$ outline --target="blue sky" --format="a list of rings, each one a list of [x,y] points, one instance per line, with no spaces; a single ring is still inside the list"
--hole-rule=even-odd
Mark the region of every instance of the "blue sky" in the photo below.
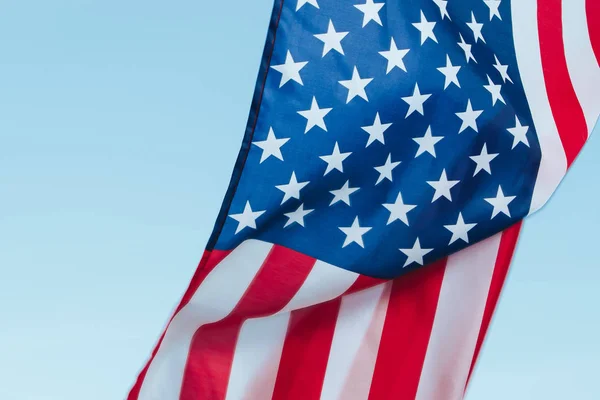
[[[122,399],[146,358],[173,307],[187,285],[205,245],[226,188],[245,125],[270,14],[271,0],[231,3],[181,0],[177,2],[96,0],[5,2],[0,13],[0,350],[0,399]],[[597,204],[600,143],[595,135],[550,203],[527,221],[507,285],[472,384],[468,399],[600,399],[596,363],[600,355],[600,263],[597,258],[597,230],[600,220]]]

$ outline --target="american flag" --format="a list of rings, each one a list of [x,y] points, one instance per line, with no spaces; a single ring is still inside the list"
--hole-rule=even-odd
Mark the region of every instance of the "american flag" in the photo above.
[[[550,197],[586,141],[600,115],[600,3],[592,0],[276,0],[245,136],[226,197],[204,255],[188,289],[129,395],[130,400],[221,399],[462,399],[502,287],[524,217],[539,209]]]

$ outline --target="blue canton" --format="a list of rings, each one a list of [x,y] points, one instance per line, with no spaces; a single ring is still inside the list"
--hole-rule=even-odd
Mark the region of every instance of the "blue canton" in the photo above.
[[[376,277],[391,278],[441,258],[499,232],[528,214],[541,154],[539,144],[519,74],[513,41],[510,0],[386,0],[277,0],[261,73],[245,140],[222,211],[208,248],[231,249],[250,237],[279,244],[345,269]]]

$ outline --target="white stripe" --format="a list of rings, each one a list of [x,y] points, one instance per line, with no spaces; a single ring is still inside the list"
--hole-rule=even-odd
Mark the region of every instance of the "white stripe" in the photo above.
[[[431,334],[420,378],[416,400],[455,400],[462,399],[479,333],[502,235],[500,233],[448,257]]]
[[[275,315],[266,317],[248,320],[244,323],[237,342],[227,392],[227,400],[247,399],[255,400],[270,399],[273,391],[286,334],[291,311],[328,301],[340,296],[350,288],[357,278],[358,274],[334,266],[321,261],[317,261],[299,290],[284,308]]]
[[[372,322],[376,310],[387,284],[381,284],[374,287],[351,294],[343,297],[334,332],[321,394],[321,400],[336,400],[340,399],[347,400],[344,397],[347,380],[351,373],[351,368],[355,365],[361,346],[365,340],[368,329]],[[372,359],[371,374],[365,374],[361,378],[368,381],[363,385],[359,385],[367,388],[366,396],[361,398],[367,399],[375,358]],[[378,349],[374,349],[375,356]],[[377,348],[379,343],[379,339],[377,339]]]
[[[572,83],[584,113],[588,129],[588,136],[592,131],[600,114],[600,68],[594,54],[588,31],[586,8],[586,0],[562,0],[563,37],[568,68]]]
[[[292,299],[281,312],[287,312],[325,302],[335,298],[341,295],[353,285],[359,275],[355,273],[332,265],[319,260],[317,260],[306,280],[300,289]]]
[[[340,395],[340,399],[347,400],[367,400],[369,396],[372,381],[377,361],[377,357],[382,336],[390,298],[392,286],[391,281],[384,285],[384,290],[375,309],[370,325],[366,331],[365,336],[358,352],[354,358],[352,367],[345,380],[345,384],[343,390]]]
[[[537,0],[516,0],[511,2],[512,8],[513,30],[518,66],[537,132],[542,154],[540,167],[534,189],[530,213],[534,212],[543,206],[557,187],[567,170],[567,160],[552,112],[548,98],[542,67],[537,20]]]
[[[184,371],[190,345],[194,334],[200,326],[220,320],[227,316],[235,307],[259,270],[272,248],[271,244],[254,240],[249,240],[244,242],[223,260],[204,280],[187,305],[182,308],[175,316],[169,325],[161,345],[148,370],[142,385],[138,400],[175,400],[179,399]]]
[[[237,341],[227,391],[226,400],[267,400],[271,399],[275,384],[276,377],[290,317],[289,313],[262,318],[251,319],[244,322]]]

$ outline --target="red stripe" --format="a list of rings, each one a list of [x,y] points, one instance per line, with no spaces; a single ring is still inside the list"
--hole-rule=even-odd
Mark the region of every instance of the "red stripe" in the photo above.
[[[547,91],[552,111],[566,155],[568,166],[572,164],[588,137],[588,131],[584,115],[573,87],[568,70],[565,53],[562,30],[562,17],[561,0],[538,0],[538,24],[542,64]]]
[[[355,282],[353,284],[344,294],[345,295],[353,293],[367,289],[383,283],[387,282],[387,280],[376,278],[371,277],[364,275],[359,275]]]
[[[213,251],[205,251],[202,258],[186,291],[181,301],[169,322],[174,318],[175,314],[179,312],[189,301],[200,285],[217,264],[219,264],[231,251],[211,250]],[[167,326],[161,335],[148,361],[139,374],[134,385],[131,390],[127,398],[129,400],[137,400],[141,389],[142,384],[148,369],[158,350],[166,333]]]
[[[396,279],[393,284],[374,372],[369,396],[369,400],[383,400],[387,399],[402,400],[414,399],[416,395],[421,371],[425,356],[432,328],[445,269],[446,258],[429,266]]]
[[[586,3],[587,25],[588,27],[590,39],[597,61],[600,67],[600,2],[597,0],[587,0]]]
[[[341,302],[341,297],[327,302],[303,309],[297,310],[292,312],[287,336],[285,340],[272,400],[296,400],[319,399],[326,370],[330,348],[334,333],[337,317]]]
[[[314,265],[315,259],[281,246],[274,246],[261,268],[236,307],[227,317],[220,321],[200,327],[193,338],[184,375],[180,399],[187,400],[207,399],[216,400],[225,399],[236,344],[240,329],[245,320],[271,315],[282,309],[291,299],[300,288]]]
[[[514,252],[516,247],[522,224],[520,221],[518,223],[505,230],[502,235],[497,256],[496,263],[484,312],[481,327],[476,346],[467,382],[467,385],[471,376],[486,335],[505,281]]]
[[[326,371],[330,348],[334,333],[342,296],[330,301],[299,310],[291,312],[290,327],[286,336],[272,400],[299,400],[319,398]],[[349,289],[345,291],[344,295],[362,290],[384,282],[380,279],[359,275],[356,280]]]
[[[343,295],[330,301],[303,309],[291,312],[290,326],[286,336],[272,400],[295,400],[316,399],[320,397],[327,366],[330,349],[334,333],[342,296],[369,288],[385,281],[381,279],[359,275],[356,280]]]

